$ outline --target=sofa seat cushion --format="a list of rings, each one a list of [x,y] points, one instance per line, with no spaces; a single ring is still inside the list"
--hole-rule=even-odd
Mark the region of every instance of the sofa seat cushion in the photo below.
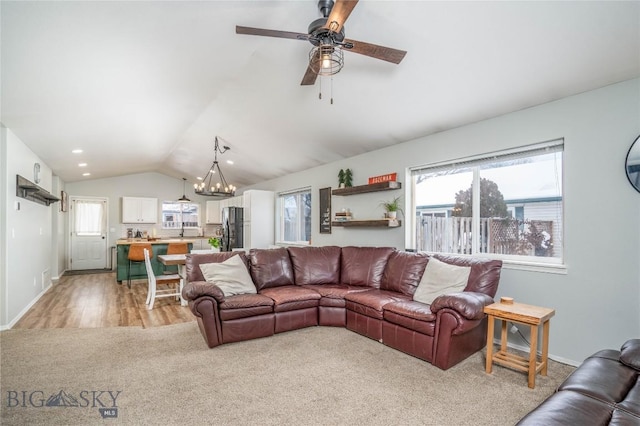
[[[306,285],[302,287],[310,289],[319,293],[323,298],[340,299],[344,299],[346,295],[350,293],[357,292],[368,291],[369,289],[365,287],[357,286],[352,286],[344,284],[328,284],[324,285]]]
[[[344,299],[332,298],[326,297],[322,297],[319,301],[319,306],[329,307],[340,308],[345,308],[346,306],[346,300]]]
[[[294,285],[262,289],[259,293],[270,298],[274,301],[274,312],[282,312],[318,306],[319,299],[321,298],[320,294],[312,290],[302,287]]]
[[[344,284],[325,284],[323,285],[304,285],[303,287],[310,289],[317,292],[322,296],[319,302],[319,306],[334,307],[344,308],[346,305],[345,297],[347,294],[355,292],[368,291],[368,288],[359,286],[351,286]]]
[[[398,302],[392,302],[385,305],[383,317],[385,321],[402,326],[410,330],[419,332],[430,336],[434,336],[435,331],[436,315],[431,312],[429,305],[413,301],[400,301]]]
[[[411,296],[384,290],[370,289],[366,291],[349,293],[345,296],[347,309],[369,317],[382,320],[383,318],[383,308],[386,304],[403,300],[410,300]]]
[[[272,313],[273,311],[274,302],[271,298],[258,294],[241,294],[226,298],[219,306],[220,317],[222,321],[227,320],[250,317],[258,315]]]

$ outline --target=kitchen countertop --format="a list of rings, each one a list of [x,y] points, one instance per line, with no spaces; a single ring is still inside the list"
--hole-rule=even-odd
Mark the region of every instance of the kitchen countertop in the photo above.
[[[179,243],[184,242],[188,243],[197,240],[205,239],[207,240],[211,237],[186,237],[182,238],[178,237],[169,237],[165,238],[161,238],[149,240],[144,238],[122,238],[117,240],[116,245],[126,245],[134,243],[145,243],[158,244]]]

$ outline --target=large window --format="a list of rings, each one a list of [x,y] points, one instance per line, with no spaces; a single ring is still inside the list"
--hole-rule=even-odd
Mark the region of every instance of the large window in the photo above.
[[[563,255],[563,209],[562,172],[563,140],[558,140],[519,149],[450,162],[419,167],[412,170],[415,222],[416,227],[415,246],[419,251],[477,255],[550,264],[561,264]]]
[[[279,213],[280,227],[278,240],[281,242],[294,243],[308,243],[311,238],[311,192],[308,188],[304,190],[279,194]]]
[[[199,223],[199,204],[195,203],[178,203],[174,201],[163,201],[162,208],[162,229],[168,229],[197,228]]]

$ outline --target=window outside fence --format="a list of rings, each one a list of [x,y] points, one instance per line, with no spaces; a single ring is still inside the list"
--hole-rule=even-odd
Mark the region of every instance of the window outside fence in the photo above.
[[[420,251],[444,253],[477,255],[547,264],[563,264],[563,203],[562,172],[563,140],[551,142],[483,156],[416,168],[412,170],[416,225],[416,248]]]
[[[195,203],[178,203],[171,201],[163,201],[162,208],[162,229],[181,229],[184,221],[184,228],[197,228],[199,221],[199,204]]]

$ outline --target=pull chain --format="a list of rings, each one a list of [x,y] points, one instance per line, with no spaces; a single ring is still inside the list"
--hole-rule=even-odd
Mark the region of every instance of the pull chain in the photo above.
[[[330,100],[330,104],[333,105],[333,74],[331,75],[330,92],[330,96],[331,96]]]
[[[333,75],[331,75],[330,82],[330,104],[333,105]],[[319,75],[319,100],[322,100],[322,82],[323,78]]]

